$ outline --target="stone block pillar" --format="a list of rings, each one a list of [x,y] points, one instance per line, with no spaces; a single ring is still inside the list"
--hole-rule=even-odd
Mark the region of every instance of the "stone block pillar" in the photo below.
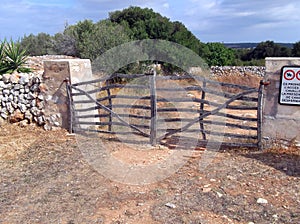
[[[300,105],[285,105],[279,104],[280,86],[281,70],[283,66],[300,66],[300,58],[266,58],[266,70],[265,81],[269,81],[271,83],[269,85],[264,87],[263,98],[263,120],[262,127],[263,147],[266,148],[273,147],[276,143],[285,144],[299,144],[300,140]]]
[[[46,101],[45,108],[45,114],[47,118],[47,122],[44,129],[50,130],[56,127],[61,127],[67,129],[69,128],[69,111],[68,100],[66,90],[66,86],[63,82],[67,77],[72,84],[80,82],[87,81],[93,79],[92,71],[91,67],[91,63],[89,59],[59,59],[53,60],[44,61],[44,67],[43,82],[45,85],[44,97]],[[76,106],[80,108],[80,104]],[[80,98],[75,99],[80,101]],[[87,90],[85,87],[81,87],[84,88]]]

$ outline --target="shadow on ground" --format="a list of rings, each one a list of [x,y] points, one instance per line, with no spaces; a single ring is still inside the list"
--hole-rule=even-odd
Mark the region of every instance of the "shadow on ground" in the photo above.
[[[247,158],[255,159],[284,173],[289,176],[298,177],[300,177],[300,157],[299,148],[298,151],[294,152],[278,152],[270,151],[242,154]]]

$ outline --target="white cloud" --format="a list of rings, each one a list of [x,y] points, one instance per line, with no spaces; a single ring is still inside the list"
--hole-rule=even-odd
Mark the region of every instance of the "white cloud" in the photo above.
[[[281,0],[254,0],[248,1],[244,0],[189,0],[185,1],[179,0],[53,0],[49,1],[35,0],[21,0],[17,1],[5,0],[1,0],[0,12],[1,16],[0,25],[1,29],[1,35],[8,36],[22,36],[26,33],[30,33],[47,32],[51,34],[62,31],[66,19],[70,25],[84,19],[90,19],[97,21],[108,17],[108,13],[117,10],[121,10],[130,6],[136,6],[152,8],[155,11],[169,18],[173,21],[178,20],[184,24],[203,41],[223,41],[227,42],[236,41],[254,41],[265,40],[265,38],[279,39],[291,42],[296,41],[300,34],[297,28],[300,20],[300,4],[299,0],[291,0],[284,2]],[[292,36],[287,30],[293,30]]]
[[[165,8],[169,8],[170,7],[169,3],[164,3],[163,6]]]

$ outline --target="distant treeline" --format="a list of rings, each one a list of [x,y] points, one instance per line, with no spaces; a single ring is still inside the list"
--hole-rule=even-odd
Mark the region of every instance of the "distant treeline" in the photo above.
[[[173,22],[168,18],[161,15],[148,8],[130,7],[120,11],[116,11],[109,13],[109,18],[95,22],[88,20],[80,21],[73,25],[66,24],[64,31],[54,35],[50,35],[45,33],[31,34],[23,37],[20,41],[21,47],[26,50],[31,55],[62,54],[82,58],[89,58],[92,62],[98,57],[108,50],[114,47],[134,40],[151,39],[158,39],[165,40],[177,43],[190,49],[200,56],[210,66],[217,65],[221,66],[228,65],[264,65],[264,61],[265,57],[279,57],[300,56],[300,42],[293,44],[279,44],[269,40],[261,43],[203,43],[190,31],[182,23],[177,21]],[[148,64],[154,63],[150,62],[131,64],[125,70],[133,72],[138,72]],[[173,70],[178,68],[162,62],[157,62],[162,64],[164,69],[167,71]],[[176,55],[180,55],[179,51]]]
[[[224,45],[225,46],[229,48],[236,49],[253,49],[257,47],[259,43],[223,43]],[[294,44],[292,43],[275,43],[283,47],[291,48],[292,49]]]

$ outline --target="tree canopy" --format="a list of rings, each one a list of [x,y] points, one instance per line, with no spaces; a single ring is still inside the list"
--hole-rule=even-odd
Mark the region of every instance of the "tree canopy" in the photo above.
[[[267,57],[279,57],[290,56],[290,49],[286,47],[283,47],[278,44],[277,44],[272,41],[269,40],[264,42],[259,43],[257,47],[252,50],[248,55],[248,59],[263,59]]]
[[[222,65],[231,65],[234,63],[235,57],[234,52],[232,49],[226,48],[223,44],[219,43],[207,43],[208,51],[208,52],[205,56],[206,62],[207,60],[208,65],[212,66],[213,65],[221,66]]]
[[[300,57],[300,41],[297,42],[293,45],[292,54],[293,57]]]
[[[182,23],[177,21],[171,22],[168,18],[161,15],[148,8],[143,9],[139,7],[130,7],[121,11],[116,11],[109,14],[109,19],[113,22],[121,25],[126,28],[129,35],[133,40],[152,39],[159,39],[171,41],[182,45],[192,50],[198,54],[204,51],[201,50],[204,46],[197,37],[192,34]]]

